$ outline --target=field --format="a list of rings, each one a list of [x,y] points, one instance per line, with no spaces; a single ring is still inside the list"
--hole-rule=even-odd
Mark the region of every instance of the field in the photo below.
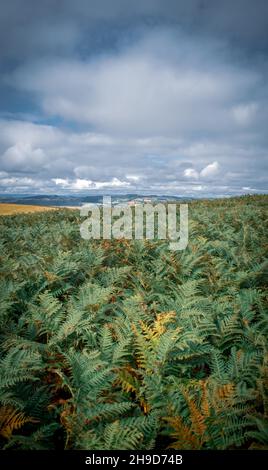
[[[10,215],[23,213],[42,212],[55,209],[56,208],[50,207],[40,206],[30,205],[16,204],[0,203],[0,215]]]
[[[79,230],[82,220],[77,212],[65,210],[0,217],[1,240],[0,367],[0,445],[5,449],[173,449],[268,449],[268,361],[267,346],[268,328],[267,305],[267,195],[195,202],[189,204],[189,245],[185,251],[171,252],[166,241],[143,240],[82,240]]]

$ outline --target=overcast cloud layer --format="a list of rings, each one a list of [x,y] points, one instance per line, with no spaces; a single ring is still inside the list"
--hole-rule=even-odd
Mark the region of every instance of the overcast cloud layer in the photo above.
[[[145,0],[132,2],[128,0],[68,1],[42,0],[0,0],[0,192],[32,193],[93,192],[144,192],[196,196],[225,195],[267,192],[268,52],[268,4],[266,0],[201,1]]]

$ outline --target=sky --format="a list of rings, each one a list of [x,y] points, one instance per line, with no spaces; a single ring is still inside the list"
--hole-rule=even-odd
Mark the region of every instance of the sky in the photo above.
[[[58,194],[69,193],[147,193],[197,197],[268,193],[268,4],[266,0],[77,0],[0,0],[0,193]]]

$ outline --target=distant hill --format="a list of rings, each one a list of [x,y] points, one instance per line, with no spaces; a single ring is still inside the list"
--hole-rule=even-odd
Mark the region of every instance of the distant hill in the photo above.
[[[0,203],[22,204],[44,206],[76,206],[78,207],[86,203],[91,203],[102,204],[104,194],[98,195],[27,195],[15,194],[3,195],[0,195]],[[182,201],[189,201],[195,199],[183,197],[162,195],[122,194],[115,194],[111,196],[113,202],[121,203],[136,199],[142,202],[143,199],[151,200],[153,202],[170,201],[175,200]]]

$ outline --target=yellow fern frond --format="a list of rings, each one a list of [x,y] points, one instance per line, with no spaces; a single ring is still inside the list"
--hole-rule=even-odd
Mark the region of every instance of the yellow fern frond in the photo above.
[[[140,319],[140,323],[139,321],[141,327],[143,336],[144,336],[147,341],[153,341],[154,337],[154,332],[153,328],[149,327],[146,323],[141,320]]]
[[[176,316],[176,312],[172,311],[168,312],[164,313],[158,314],[154,323],[153,332],[154,337],[155,337],[159,338],[166,330],[166,325],[174,321],[174,319]]]
[[[149,405],[146,401],[144,397],[140,393],[140,385],[139,381],[137,377],[132,374],[136,372],[133,370],[131,374],[131,370],[121,370],[118,374],[119,376],[117,380],[117,383],[119,383],[124,391],[128,393],[130,393],[128,392],[134,393],[136,399],[139,403],[142,410],[143,410],[144,414],[148,414],[150,410],[150,406]]]
[[[137,378],[133,376],[130,372],[125,370],[121,370],[118,374],[119,375],[118,380],[119,383],[124,391],[128,393],[132,392],[136,394],[138,393],[139,385]]]
[[[177,314],[173,311],[169,311],[171,312],[166,312],[158,314],[157,315],[153,325],[151,326],[146,325],[146,323],[142,320],[139,322],[141,326],[143,334],[148,341],[153,341],[159,339],[163,333],[165,333],[166,329],[166,325],[172,322]]]

